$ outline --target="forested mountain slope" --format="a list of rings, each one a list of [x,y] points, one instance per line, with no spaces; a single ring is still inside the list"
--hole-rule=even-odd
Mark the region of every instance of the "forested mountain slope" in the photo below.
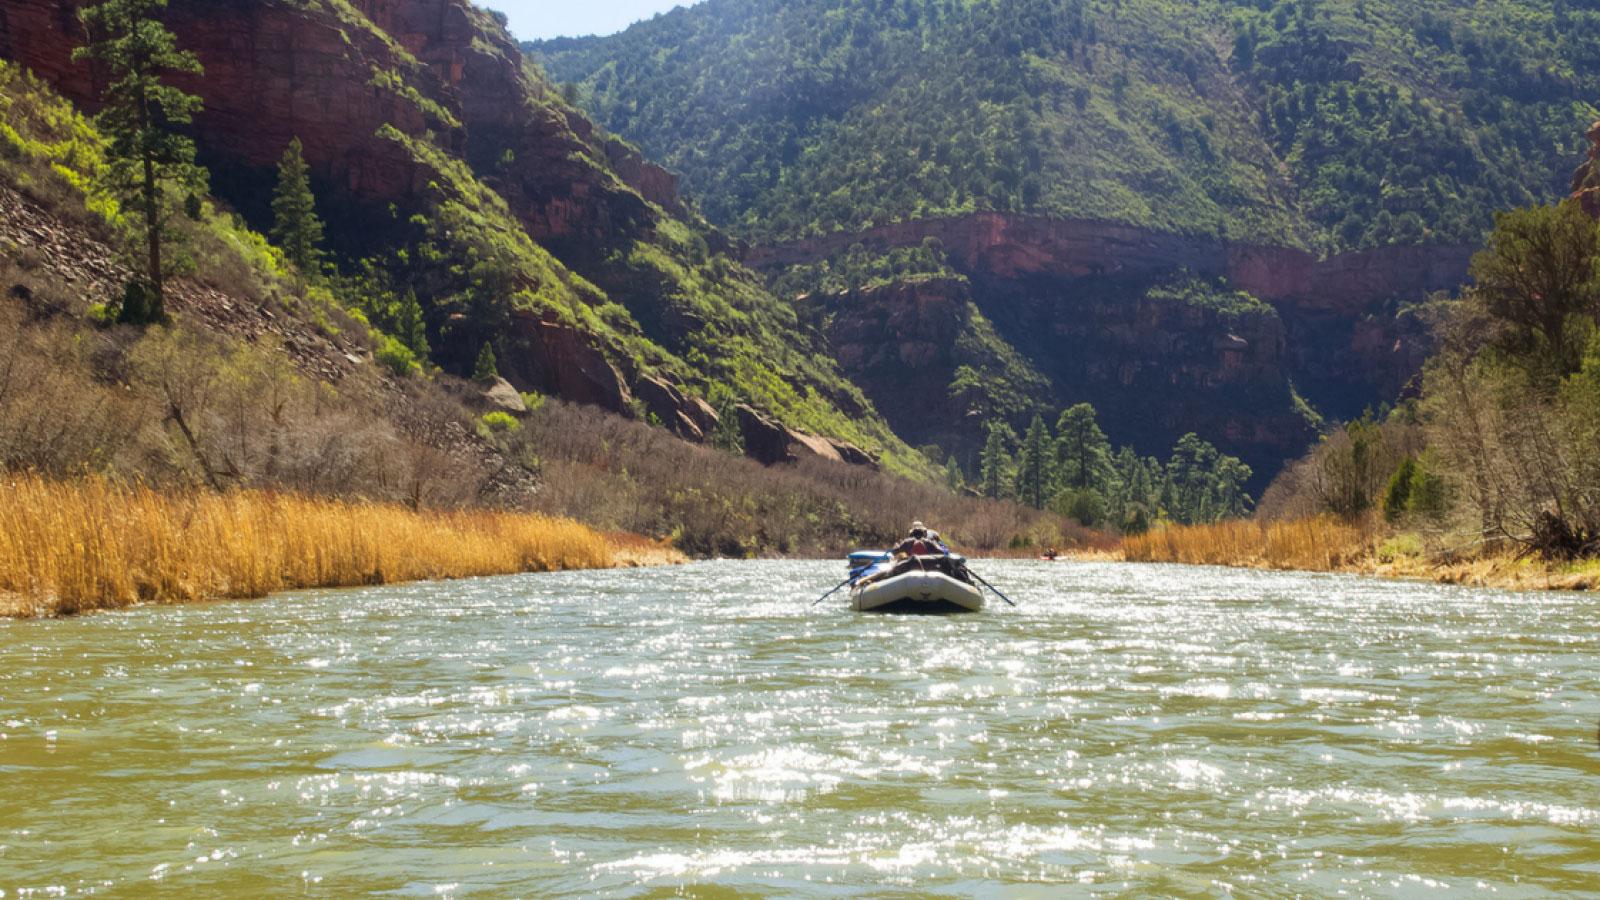
[[[1600,87],[1600,13],[1575,3],[1498,0],[1466,4],[1436,0],[978,0],[709,0],[606,38],[554,41],[532,46],[557,79],[577,83],[586,108],[686,178],[712,219],[751,239],[769,241],[986,209],[1102,220],[1249,242],[1341,250],[1404,242],[1475,243],[1490,223],[1490,212],[1547,197],[1560,188]]]
[[[216,193],[264,231],[275,163],[293,137],[302,141],[339,270],[330,287],[353,298],[378,325],[392,328],[415,297],[425,319],[426,351],[449,372],[468,374],[487,345],[516,386],[654,421],[696,441],[708,436],[723,411],[744,403],[786,427],[838,440],[811,442],[826,455],[851,455],[845,441],[884,455],[889,466],[905,472],[922,466],[798,323],[794,312],[727,253],[727,242],[677,200],[674,179],[570,108],[523,58],[499,19],[463,0],[260,0],[226,3],[174,0],[163,15],[181,47],[197,55],[205,73],[172,78],[204,103],[192,129]],[[95,107],[104,84],[102,73],[71,56],[88,38],[77,0],[0,0],[0,54],[30,67],[87,110]]]
[[[848,372],[914,443],[933,439],[972,456],[984,440],[983,420],[998,415],[1020,430],[1034,410],[1051,414],[1081,400],[1096,404],[1114,437],[1155,453],[1195,430],[1267,473],[1314,435],[1317,412],[1342,419],[1398,397],[1429,352],[1426,331],[1406,310],[1430,292],[1458,287],[1495,211],[1562,194],[1600,91],[1600,14],[1573,3],[1362,0],[890,0],[707,0],[608,37],[544,42],[530,49],[574,101],[682,177],[709,217],[749,243],[745,259],[768,273],[782,294],[803,295]],[[975,333],[926,316],[965,303],[984,322],[985,353],[926,337]],[[899,356],[861,352],[860,324],[882,322]],[[948,269],[965,279],[954,306],[948,280],[919,302],[920,285]],[[908,415],[895,407],[913,395],[940,399],[929,416]],[[933,266],[890,266],[923,248],[939,259]]]

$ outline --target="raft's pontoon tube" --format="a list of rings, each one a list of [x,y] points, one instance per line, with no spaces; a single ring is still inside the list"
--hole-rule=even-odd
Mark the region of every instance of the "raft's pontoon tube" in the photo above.
[[[983,599],[979,589],[940,572],[913,570],[864,585],[857,584],[851,591],[851,603],[853,610],[862,611],[897,608],[904,611],[940,612],[945,611],[976,611],[983,608]]]

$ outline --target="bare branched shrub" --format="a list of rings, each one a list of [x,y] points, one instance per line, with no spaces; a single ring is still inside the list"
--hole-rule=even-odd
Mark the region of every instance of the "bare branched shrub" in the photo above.
[[[1600,417],[1600,395],[1583,389],[1587,370],[1571,377],[1566,390],[1554,394],[1537,389],[1524,371],[1482,357],[1469,359],[1444,353],[1428,366],[1425,408],[1429,446],[1445,462],[1444,471],[1460,502],[1461,527],[1490,543],[1508,541],[1529,546],[1537,533],[1548,532],[1551,516],[1583,544],[1600,535],[1600,485],[1596,485],[1596,419]]]
[[[1367,417],[1329,432],[1307,455],[1285,467],[1263,494],[1257,506],[1257,518],[1269,521],[1305,519],[1330,514],[1352,521],[1378,508],[1387,483],[1404,460],[1419,453],[1424,445],[1421,429],[1400,414],[1377,422]]]
[[[31,323],[13,300],[0,300],[0,468],[36,471],[57,476],[106,469],[127,449],[145,408],[140,399],[92,377],[90,363],[96,337],[74,333],[55,323]]]

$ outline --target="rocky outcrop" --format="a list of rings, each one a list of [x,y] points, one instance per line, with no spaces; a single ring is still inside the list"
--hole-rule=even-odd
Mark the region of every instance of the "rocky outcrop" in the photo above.
[[[204,77],[174,76],[173,82],[204,100],[194,128],[202,153],[225,185],[243,171],[268,173],[244,193],[261,194],[286,144],[298,136],[315,177],[339,189],[332,203],[375,211],[372,220],[346,230],[380,232],[389,218],[387,203],[413,203],[436,175],[398,143],[378,135],[390,127],[417,141],[431,139],[489,173],[507,155],[517,163],[493,176],[535,239],[597,248],[622,239],[649,216],[645,202],[589,157],[583,137],[593,126],[560,106],[535,102],[539,89],[523,71],[520,52],[490,15],[463,0],[352,0],[364,22],[333,7],[278,0],[221,3],[215,0],[173,0],[163,17],[182,47],[199,57]],[[620,412],[630,410],[626,382],[588,335],[525,317],[513,323],[507,347],[530,355],[501,362],[526,387]],[[76,13],[86,0],[0,0],[0,53],[35,70],[76,103],[93,110],[103,87],[104,75],[71,55],[88,37]],[[614,157],[626,160],[642,191],[663,205],[677,206],[675,181],[618,144]],[[685,411],[684,434],[703,428],[704,411],[683,398],[670,404]],[[440,348],[448,358],[462,357],[463,348]]]
[[[620,414],[631,414],[631,394],[621,373],[585,334],[548,316],[519,311],[512,314],[510,326],[503,340],[510,352],[503,354],[499,364],[501,370],[514,385],[582,404],[589,404]]]
[[[734,412],[738,419],[738,424],[746,456],[765,465],[772,465],[795,461],[796,457],[792,454],[786,429],[767,418],[749,406],[741,404],[735,407]]]
[[[803,300],[803,307],[817,307],[835,357],[902,435],[916,444],[936,443],[971,464],[984,438],[984,415],[972,416],[961,391],[951,390],[959,369],[994,372],[998,364],[995,350],[984,360],[971,345],[974,309],[982,312],[1012,351],[1032,360],[1045,378],[1026,381],[1024,402],[1048,412],[1085,400],[1095,403],[1103,424],[1117,441],[1136,444],[1145,453],[1164,454],[1183,433],[1197,432],[1243,458],[1267,477],[1314,438],[1314,430],[1295,406],[1289,375],[1293,362],[1285,321],[1270,307],[1231,311],[1160,294],[1146,295],[1144,282],[1102,278],[1077,280],[1037,277],[1017,280],[920,279]]]
[[[649,161],[636,149],[613,136],[605,141],[604,148],[610,168],[627,184],[634,188],[647,200],[658,205],[671,214],[678,217],[687,217],[690,213],[683,205],[680,197],[678,176],[662,167]]]
[[[832,461],[875,468],[879,465],[876,458],[862,449],[847,443],[787,428],[748,406],[740,404],[735,409],[747,456],[765,465],[773,465],[796,462],[805,455]]]
[[[681,437],[701,443],[716,427],[721,419],[714,409],[702,399],[686,395],[679,387],[659,378],[644,377],[635,382],[634,392],[650,414],[655,416],[669,430]]]
[[[535,102],[540,90],[523,71],[520,51],[488,14],[464,0],[353,0],[370,22],[348,21],[334,11],[283,0],[220,3],[213,0],[173,0],[164,18],[183,48],[197,54],[205,75],[172,77],[175,84],[203,98],[194,128],[206,160],[230,169],[270,171],[292,138],[299,137],[314,175],[343,189],[339,199],[375,208],[416,197],[435,176],[403,147],[378,135],[386,126],[416,140],[433,139],[494,181],[537,241],[594,251],[651,224],[647,204],[589,156],[587,120],[556,105]],[[0,53],[33,69],[82,107],[94,109],[104,80],[88,63],[72,61],[72,53],[88,37],[76,13],[86,0],[0,0]],[[640,159],[631,167],[646,194],[674,204],[675,185]]]
[[[525,289],[549,304],[616,302],[627,309],[591,332],[572,316],[522,314],[493,324],[500,368],[516,386],[634,416],[636,401],[678,435],[699,441],[717,425],[717,413],[673,380],[694,378],[688,366],[670,359],[696,335],[728,318],[767,312],[778,327],[761,329],[767,347],[786,338],[784,312],[759,309],[768,299],[751,295],[746,273],[721,271],[729,285],[693,283],[675,267],[631,266],[628,255],[644,245],[688,266],[730,246],[679,199],[677,179],[561,101],[525,62],[499,19],[466,0],[172,0],[162,15],[181,48],[198,56],[204,76],[173,76],[172,82],[203,100],[192,130],[218,196],[260,226],[275,165],[292,138],[300,137],[329,229],[348,256],[391,255],[413,215],[433,210],[441,188],[482,206],[483,198],[457,164],[505,200],[516,223],[493,210],[494,228],[521,229],[541,248],[536,261],[505,294]],[[0,53],[34,70],[91,111],[105,83],[104,73],[71,57],[88,39],[76,12],[90,0],[0,0]],[[481,325],[461,329],[458,284],[421,299],[435,327],[434,357],[453,372],[465,371],[484,336]],[[789,371],[808,391],[820,387],[843,415],[875,418],[873,411],[849,405],[859,394],[827,379]],[[859,449],[827,442],[816,453],[871,462]],[[685,250],[680,228],[663,229],[672,215],[687,220],[694,243]],[[795,432],[789,442],[805,445],[809,436]],[[660,272],[658,284],[635,269]]]
[[[481,404],[492,410],[509,413],[513,415],[523,415],[528,412],[528,408],[520,392],[511,384],[503,378],[497,378],[480,393]]]
[[[971,294],[966,280],[941,278],[896,282],[858,291],[802,297],[798,303],[825,323],[829,349],[845,374],[862,387],[896,432],[915,445],[937,444],[950,448],[969,442],[982,423],[964,422],[965,409],[947,392],[958,366],[972,361],[964,359],[958,349],[958,339],[970,326]]]
[[[1066,401],[1091,399],[1110,433],[1151,453],[1164,453],[1177,438],[1192,430],[1269,475],[1285,459],[1298,454],[1316,436],[1312,425],[1295,409],[1289,375],[1290,361],[1286,324],[1269,308],[1244,312],[1229,312],[1170,299],[1120,295],[1119,291],[1027,297],[1012,295],[1016,307],[1008,316],[1006,332],[1045,368]]]
[[[1335,417],[1358,415],[1365,406],[1392,400],[1412,382],[1432,344],[1418,321],[1396,316],[1399,305],[1464,283],[1473,248],[1396,246],[1318,258],[1302,250],[1155,231],[1108,222],[978,213],[965,216],[907,222],[746,250],[746,261],[768,270],[838,256],[857,243],[875,252],[938,240],[953,267],[971,279],[971,300],[1024,356],[1049,375],[1057,393],[1049,403],[1093,401],[1110,424],[1121,414],[1110,407],[1156,408],[1152,415],[1133,415],[1119,440],[1146,434],[1142,449],[1158,453],[1174,429],[1195,429],[1266,471],[1302,448],[1307,432],[1287,388],[1290,381],[1321,410]],[[833,324],[828,332],[840,364],[872,397],[898,431],[913,442],[962,446],[960,410],[941,407],[939,428],[906,418],[903,401],[922,395],[921,413],[929,412],[928,383],[948,384],[952,333],[966,326],[951,304],[948,285],[923,283],[882,289],[826,303]],[[1177,278],[1219,279],[1270,303],[1278,313],[1270,320],[1227,321],[1140,303],[1149,286]]]
[[[400,91],[379,87],[376,73],[409,68],[374,31],[344,27],[335,19],[280,2],[218,4],[209,0],[174,0],[164,18],[184,47],[197,55],[205,69],[204,77],[174,76],[172,82],[205,100],[195,124],[206,151],[235,165],[265,169],[275,164],[290,140],[300,136],[312,167],[330,182],[375,203],[405,198],[426,184],[427,176],[400,146],[377,137],[378,129],[387,124],[410,136],[422,136],[430,130],[448,131],[451,124],[430,113]],[[104,77],[87,63],[71,61],[72,50],[86,42],[86,33],[76,14],[80,0],[5,0],[0,25],[0,53],[32,68],[82,107],[95,109]]]
[[[466,141],[463,150],[478,172],[493,176],[538,240],[609,237],[650,220],[648,213],[624,185],[673,214],[685,212],[678,198],[676,177],[652,164],[619,140],[607,138],[601,151],[612,169],[608,173],[586,158],[599,141],[591,121],[556,104],[529,103],[543,91],[525,76],[520,49],[492,15],[463,0],[353,0],[353,4],[431,70],[463,125]],[[500,165],[509,152],[510,168]]]

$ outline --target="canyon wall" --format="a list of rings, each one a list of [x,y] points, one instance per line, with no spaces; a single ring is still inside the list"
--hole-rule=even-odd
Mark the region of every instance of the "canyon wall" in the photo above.
[[[732,245],[702,223],[678,197],[678,179],[572,109],[524,59],[497,16],[464,0],[172,0],[162,16],[181,48],[197,55],[204,75],[171,75],[171,82],[203,100],[191,130],[212,177],[213,192],[261,228],[271,222],[267,206],[281,153],[294,137],[301,139],[331,239],[345,258],[391,257],[414,236],[407,223],[444,193],[487,214],[459,227],[484,230],[454,264],[464,270],[497,253],[534,263],[498,284],[509,312],[494,334],[501,370],[515,386],[632,416],[649,416],[688,440],[703,440],[718,425],[718,413],[697,396],[721,371],[691,368],[667,355],[693,348],[685,336],[710,332],[756,334],[739,347],[760,357],[749,377],[827,399],[837,414],[881,430],[850,387],[828,372],[811,381],[777,361],[807,350],[785,308],[760,292],[753,274],[721,264],[719,284],[693,268]],[[107,74],[71,55],[91,38],[77,13],[88,0],[0,0],[0,54],[29,67],[86,110],[94,111]],[[875,466],[871,455],[845,442],[792,429],[771,407],[753,411],[771,430],[748,429],[773,459],[810,454]],[[456,372],[469,371],[482,342],[458,310],[432,315],[429,336],[435,361]],[[516,307],[515,294],[548,290],[553,298],[537,308]],[[602,329],[583,326],[614,300]],[[643,278],[629,261],[637,255],[654,263]],[[454,296],[420,296],[426,310]]]
[[[412,212],[440,172],[382,132],[390,129],[469,164],[501,195],[530,236],[575,268],[650,231],[664,212],[683,211],[675,178],[614,138],[598,138],[591,123],[550,96],[548,86],[525,70],[520,51],[490,14],[463,0],[353,0],[351,7],[272,0],[173,0],[162,17],[182,48],[198,56],[204,75],[171,75],[173,84],[203,99],[192,130],[221,197],[261,215],[278,161],[291,139],[300,138],[326,213],[340,220],[339,234],[379,235],[393,226],[390,204]],[[715,413],[661,377],[638,372],[589,334],[520,314],[505,328],[502,365],[518,386],[632,415],[636,390],[649,411],[685,437],[698,440],[716,419]],[[85,0],[0,0],[0,55],[27,66],[84,109],[95,110],[107,77],[97,65],[71,58],[90,38],[77,13]],[[475,349],[435,345],[441,355],[469,364]]]
[[[1243,458],[1266,478],[1315,439],[1315,429],[1297,393],[1333,419],[1358,415],[1363,408],[1393,401],[1408,388],[1432,347],[1427,331],[1415,317],[1398,315],[1399,306],[1463,284],[1473,249],[1465,247],[1388,247],[1319,259],[1299,249],[1248,245],[1108,223],[981,213],[962,217],[917,221],[745,250],[746,261],[767,271],[842,255],[855,245],[877,252],[937,240],[965,281],[913,281],[821,299],[835,356],[904,436],[915,443],[936,442],[971,457],[983,439],[980,423],[954,397],[929,402],[930,390],[948,384],[957,364],[955,338],[967,325],[966,302],[992,322],[1001,337],[1050,379],[1049,394],[1039,405],[1055,409],[1085,400],[1095,404],[1114,439],[1158,454],[1191,430]],[[1222,282],[1270,304],[1240,315],[1150,297],[1151,287],[1191,278]],[[901,410],[916,396],[924,399],[913,415]]]
[[[1025,417],[1037,411],[1047,416],[1085,399],[1096,406],[1103,425],[1116,442],[1132,444],[1148,455],[1165,455],[1179,436],[1194,431],[1243,459],[1259,472],[1256,488],[1315,439],[1316,430],[1295,401],[1290,375],[1292,360],[1285,324],[1273,309],[1264,306],[1241,312],[1142,295],[1138,283],[1104,280],[1064,293],[1046,277],[1015,280],[947,278],[899,281],[847,292],[802,298],[802,307],[820,312],[832,350],[845,372],[865,390],[900,435],[916,445],[939,444],[974,472],[991,406],[957,386],[957,369],[993,372],[994,359],[979,359],[963,336],[971,332],[980,309],[993,330],[1044,377],[1004,387],[1024,391]]]
[[[955,266],[963,271],[1006,280],[1040,275],[1067,280],[1095,276],[1156,279],[1180,269],[1205,278],[1226,278],[1232,286],[1275,304],[1322,311],[1359,311],[1396,296],[1421,296],[1429,292],[1457,288],[1466,278],[1467,264],[1475,248],[1463,246],[1392,246],[1319,258],[1301,249],[1235,243],[1213,238],[1156,231],[1112,222],[1057,219],[998,213],[977,213],[966,216],[895,223],[858,232],[832,234],[779,244],[745,248],[745,260],[752,266],[768,270],[837,256],[856,244],[877,251],[918,245],[931,238],[939,241]]]

